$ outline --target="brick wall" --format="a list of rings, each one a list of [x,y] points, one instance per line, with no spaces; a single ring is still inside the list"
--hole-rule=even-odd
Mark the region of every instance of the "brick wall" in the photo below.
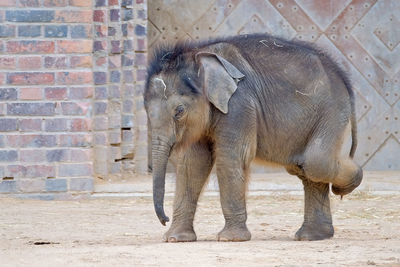
[[[102,179],[113,180],[124,179],[134,172],[143,172],[147,171],[146,155],[141,152],[146,150],[146,139],[142,139],[146,134],[146,124],[141,125],[144,110],[142,96],[145,70],[147,45],[146,40],[146,26],[147,16],[146,3],[140,0],[124,0],[120,1],[114,0],[97,0],[94,9],[94,27],[95,31],[94,44],[94,82],[95,86],[94,115],[94,170]]]
[[[26,193],[48,198],[67,195],[76,192],[92,192],[95,178],[121,177],[128,173],[147,171],[146,142],[147,131],[141,95],[143,88],[146,60],[146,3],[142,0],[60,0],[1,0],[0,8],[0,193]]]

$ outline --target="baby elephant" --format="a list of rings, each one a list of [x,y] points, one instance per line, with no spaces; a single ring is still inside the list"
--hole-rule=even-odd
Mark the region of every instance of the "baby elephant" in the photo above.
[[[152,138],[153,194],[155,211],[163,226],[169,219],[164,212],[165,173],[169,157],[176,158],[177,180],[172,223],[164,238],[166,242],[196,241],[196,235],[193,228],[193,221],[199,196],[215,163],[220,191],[220,200],[226,224],[216,237],[220,241],[250,241],[251,235],[246,225],[246,186],[251,162],[254,158],[283,166],[291,174],[298,176],[303,182],[305,194],[305,211],[303,224],[295,236],[295,240],[319,240],[332,237],[334,233],[330,211],[329,190],[330,182],[334,194],[342,196],[351,192],[362,182],[362,170],[352,159],[356,149],[356,126],[354,96],[349,78],[327,54],[309,44],[284,40],[267,35],[244,35],[198,43],[186,43],[167,48],[159,48],[150,63],[144,97]],[[342,156],[340,152],[343,142],[345,129],[351,123],[352,144],[349,156]]]

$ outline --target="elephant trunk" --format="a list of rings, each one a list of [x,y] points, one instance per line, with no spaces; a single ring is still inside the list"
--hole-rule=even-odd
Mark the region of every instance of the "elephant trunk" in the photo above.
[[[152,136],[152,153],[153,175],[153,197],[154,207],[157,215],[161,223],[165,226],[169,219],[165,214],[164,209],[165,180],[166,169],[170,152],[172,146],[167,143],[169,142],[164,142],[157,136]]]

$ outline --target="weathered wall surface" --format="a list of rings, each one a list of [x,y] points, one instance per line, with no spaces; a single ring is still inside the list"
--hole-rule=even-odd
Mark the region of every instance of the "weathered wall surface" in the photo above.
[[[265,32],[287,38],[313,42],[327,50],[350,74],[356,91],[359,134],[359,145],[355,159],[367,170],[400,170],[400,33],[399,29],[400,15],[400,1],[393,0],[237,0],[171,1],[156,0],[149,2],[149,46],[150,50],[161,42],[174,42],[178,40],[196,40],[218,36],[236,35],[257,32]]]
[[[0,5],[0,193],[21,193],[32,194],[41,193],[40,198],[52,198],[74,192],[92,192],[95,177],[106,179],[118,179],[126,173],[147,171],[146,144],[147,130],[142,98],[146,61],[146,1],[139,0],[1,0]]]

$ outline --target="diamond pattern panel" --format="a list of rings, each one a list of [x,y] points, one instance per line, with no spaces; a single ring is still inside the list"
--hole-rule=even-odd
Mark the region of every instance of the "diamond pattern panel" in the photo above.
[[[355,159],[367,170],[399,170],[400,144],[400,1],[396,0],[236,0],[190,0],[186,1],[168,0],[149,1],[149,50],[161,42],[169,41],[205,39],[220,36],[265,32],[287,38],[313,42],[327,50],[346,70],[351,76],[356,94],[356,105],[359,134],[359,148]]]

